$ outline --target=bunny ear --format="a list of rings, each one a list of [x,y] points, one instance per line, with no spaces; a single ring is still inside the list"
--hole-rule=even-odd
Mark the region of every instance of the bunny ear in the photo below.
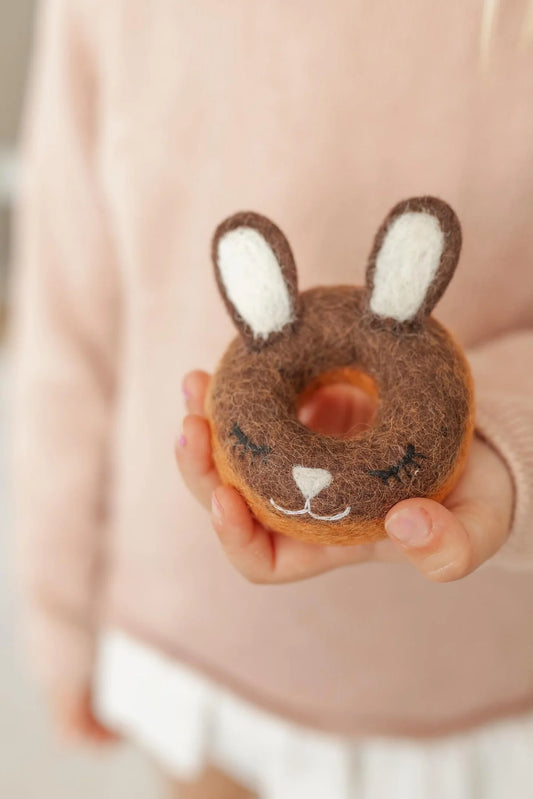
[[[377,233],[367,268],[368,303],[371,313],[380,318],[388,318],[400,323],[420,321],[429,314],[444,292],[454,272],[459,256],[462,241],[460,224],[452,208],[441,200],[433,197],[410,198],[400,203],[393,208]]]
[[[215,231],[212,248],[212,255],[219,289],[236,326],[252,348],[258,349],[271,342],[273,338],[296,320],[298,303],[297,272],[291,249],[283,233],[267,218],[252,212],[240,212],[223,221]]]

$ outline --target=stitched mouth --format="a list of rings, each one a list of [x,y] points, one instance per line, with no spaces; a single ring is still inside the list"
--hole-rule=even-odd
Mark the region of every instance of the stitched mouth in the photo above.
[[[346,517],[351,512],[351,506],[347,506],[344,511],[328,516],[317,515],[311,511],[311,500],[307,499],[303,508],[296,510],[292,510],[286,509],[276,504],[276,502],[270,497],[270,502],[275,509],[284,514],[292,516],[305,515],[310,515],[313,519],[321,521],[329,521],[331,522],[340,520]]]

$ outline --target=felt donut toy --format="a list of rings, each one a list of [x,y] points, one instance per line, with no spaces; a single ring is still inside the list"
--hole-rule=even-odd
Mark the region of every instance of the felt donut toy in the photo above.
[[[221,223],[214,234],[212,252],[218,288],[239,333],[226,351],[211,382],[206,406],[211,428],[214,461],[223,481],[238,489],[259,521],[274,531],[319,544],[352,544],[384,537],[384,516],[394,504],[409,497],[429,497],[441,502],[452,489],[461,473],[473,432],[473,384],[466,358],[448,331],[430,315],[454,273],[461,246],[461,227],[453,210],[439,198],[411,198],[396,205],[378,230],[367,266],[365,286],[322,286],[298,293],[296,265],[287,239],[273,221],[253,212],[236,213]],[[354,385],[373,398],[376,407],[372,424],[352,436],[336,437],[313,431],[297,420],[298,403],[317,387],[337,382]]]

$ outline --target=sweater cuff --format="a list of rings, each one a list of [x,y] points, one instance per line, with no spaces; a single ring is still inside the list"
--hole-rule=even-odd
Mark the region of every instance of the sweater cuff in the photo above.
[[[54,614],[40,607],[33,607],[25,628],[27,648],[30,656],[30,669],[37,680],[47,692],[59,690],[68,693],[76,693],[86,690],[91,681],[95,654],[95,634],[93,630],[69,618]]]
[[[505,544],[489,561],[487,565],[495,565],[516,570],[533,568],[533,494],[530,483],[533,472],[533,416],[530,405],[526,406],[526,402],[513,397],[512,401],[494,393],[487,393],[478,399],[476,431],[488,444],[492,446],[506,464],[512,477],[514,486],[514,508],[510,534]]]

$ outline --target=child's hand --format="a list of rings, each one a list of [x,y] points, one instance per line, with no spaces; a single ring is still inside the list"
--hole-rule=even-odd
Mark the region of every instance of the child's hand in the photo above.
[[[210,377],[206,373],[195,371],[185,377],[184,386],[189,414],[184,420],[183,433],[176,447],[178,465],[188,487],[201,504],[211,510],[213,525],[229,560],[248,580],[258,583],[280,583],[304,579],[344,565],[369,561],[410,562],[429,579],[444,582],[461,578],[469,574],[500,549],[509,534],[513,503],[513,488],[510,474],[499,456],[480,439],[474,439],[465,470],[457,486],[442,505],[429,499],[408,499],[390,509],[385,522],[388,538],[372,544],[338,547],[309,544],[269,531],[254,518],[241,495],[233,488],[222,485],[212,459],[209,425],[204,415],[204,400]],[[336,394],[330,389],[315,406],[304,409],[309,426],[332,433],[351,428],[368,415],[368,409],[361,400],[350,399],[348,393],[339,387]]]
[[[91,693],[89,688],[78,694],[65,692],[66,693],[56,692],[50,699],[50,708],[56,728],[61,740],[69,744],[84,743],[101,744],[115,741],[117,736],[100,723],[96,717],[92,708]]]

